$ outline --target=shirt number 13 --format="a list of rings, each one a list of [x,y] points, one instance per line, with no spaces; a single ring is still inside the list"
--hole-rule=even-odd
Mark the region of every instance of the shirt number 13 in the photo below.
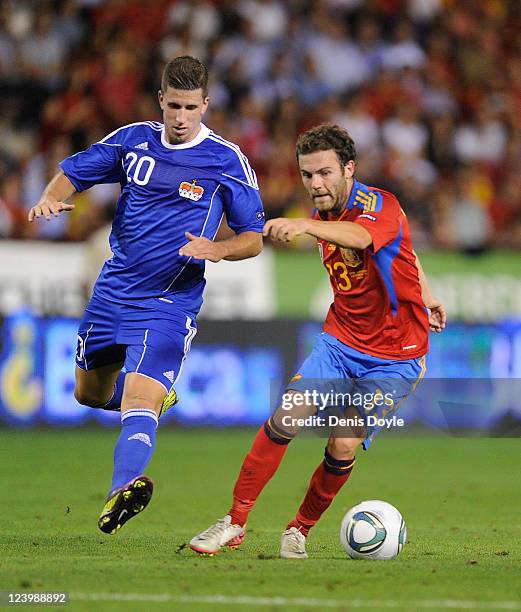
[[[332,264],[327,263],[325,266],[330,276],[333,280],[338,290],[345,292],[351,290],[351,281],[348,275],[347,266],[342,262],[336,262]]]

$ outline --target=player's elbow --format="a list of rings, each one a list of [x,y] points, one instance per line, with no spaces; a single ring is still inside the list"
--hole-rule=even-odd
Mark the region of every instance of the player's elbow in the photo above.
[[[372,244],[372,239],[369,235],[369,237],[365,237],[360,239],[358,244],[355,248],[362,250],[369,248]]]
[[[99,408],[104,402],[94,395],[84,391],[81,388],[75,387],[74,392],[74,396],[77,402],[82,405],[93,408]]]
[[[262,236],[259,236],[259,238],[257,242],[254,246],[253,248],[253,252],[252,256],[256,256],[260,254],[263,249],[263,243]]]
[[[249,252],[249,257],[254,257],[260,254],[263,248],[263,241],[262,234],[256,232],[252,237]]]
[[[353,248],[362,250],[368,248],[372,243],[372,238],[370,234],[364,227],[353,224],[355,227],[350,240],[351,244],[349,246]]]

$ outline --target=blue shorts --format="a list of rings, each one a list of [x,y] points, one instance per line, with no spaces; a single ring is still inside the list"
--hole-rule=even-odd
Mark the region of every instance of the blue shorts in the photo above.
[[[426,371],[425,356],[407,360],[392,360],[375,357],[352,348],[326,332],[322,332],[317,338],[312,351],[287,386],[287,390],[315,392],[313,398],[318,398],[318,410],[340,409],[341,411],[354,406],[364,422],[367,436],[363,447],[367,449],[374,437],[383,428],[373,423],[378,419],[392,417],[399,406],[414,389]]]
[[[83,318],[79,326],[77,341],[76,364],[82,369],[87,371],[111,364],[122,363],[126,372],[135,372],[153,379],[163,385],[167,392],[174,386],[190,347],[191,342],[197,331],[195,322],[190,316],[179,313],[175,315],[131,305],[124,305],[106,301],[93,297],[88,304]]]

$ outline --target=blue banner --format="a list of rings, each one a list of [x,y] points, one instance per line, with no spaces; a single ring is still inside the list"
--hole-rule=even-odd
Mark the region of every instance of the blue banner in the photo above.
[[[183,367],[177,387],[180,403],[163,419],[196,426],[257,425],[273,411],[272,401],[273,389],[282,389],[309,351],[320,328],[316,323],[277,320],[260,322],[204,321],[200,323],[198,336]],[[521,376],[521,322],[506,322],[500,325],[450,325],[441,335],[431,335],[431,349],[428,357],[426,378],[439,380],[424,384],[425,391],[416,394],[399,409],[404,417],[436,427],[489,427],[509,416],[521,419],[519,380]],[[119,415],[81,406],[73,399],[77,320],[64,318],[38,318],[25,310],[4,319],[0,326],[0,421],[12,426],[29,426],[41,423],[53,426],[74,426],[95,422],[112,425],[119,423]],[[432,401],[424,401],[427,393]]]

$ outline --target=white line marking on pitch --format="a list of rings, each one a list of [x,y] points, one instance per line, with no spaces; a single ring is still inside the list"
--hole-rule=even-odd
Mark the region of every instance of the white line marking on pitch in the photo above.
[[[409,609],[453,609],[476,610],[521,610],[521,602],[511,601],[488,602],[467,600],[424,600],[406,601],[384,600],[379,601],[363,600],[341,600],[305,598],[264,597],[215,595],[201,596],[162,594],[116,593],[90,593],[70,592],[71,600],[106,601],[163,603],[164,602],[194,604],[253,605],[262,606],[297,606],[315,608],[380,608]]]

